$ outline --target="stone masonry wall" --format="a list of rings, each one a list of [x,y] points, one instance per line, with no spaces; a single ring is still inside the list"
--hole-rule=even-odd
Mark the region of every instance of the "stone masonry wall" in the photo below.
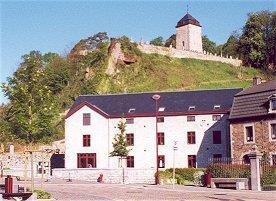
[[[251,122],[239,123],[233,123],[232,122],[231,127],[232,147],[232,157],[237,160],[241,160],[244,155],[249,153],[252,149],[252,146],[255,144],[257,145],[259,151],[269,153],[269,154],[276,153],[276,141],[274,141],[270,140],[269,135],[269,123],[272,121],[267,120],[265,121],[252,122],[254,125],[255,135],[255,143],[249,143],[245,143],[244,125],[246,124],[250,124]]]
[[[155,170],[153,169],[119,169],[92,169],[87,168],[79,169],[67,169],[61,168],[59,169],[53,169],[53,178],[64,179],[69,179],[69,177],[73,180],[81,180],[95,182],[96,184],[98,178],[100,174],[103,174],[103,182],[106,183],[123,183],[123,174],[124,176],[125,183],[144,183],[153,184],[155,180],[154,178]]]
[[[241,66],[242,62],[242,61],[238,59],[234,59],[231,57],[228,58],[210,54],[205,52],[203,53],[196,52],[183,50],[177,50],[179,49],[164,47],[156,46],[142,43],[138,45],[138,47],[142,52],[150,54],[153,53],[164,55],[172,57],[181,58],[191,58],[203,60],[217,61],[230,64],[236,66]]]

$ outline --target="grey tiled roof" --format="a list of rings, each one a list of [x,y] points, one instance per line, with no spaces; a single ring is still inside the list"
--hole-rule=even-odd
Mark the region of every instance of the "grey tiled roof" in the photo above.
[[[125,116],[130,115],[137,116],[145,114],[147,115],[151,115],[155,113],[155,104],[152,98],[153,94],[159,94],[161,97],[159,103],[159,107],[165,107],[163,114],[171,115],[174,113],[214,113],[225,112],[229,111],[232,105],[234,95],[241,91],[243,89],[219,89],[215,90],[202,90],[192,91],[170,92],[161,92],[139,93],[124,94],[110,95],[87,95],[79,96],[70,110],[67,114],[71,114],[74,109],[80,105],[85,102],[95,106],[107,114],[111,116],[122,116],[123,113]],[[220,109],[214,111],[214,105],[220,105]],[[189,106],[195,106],[195,110],[189,112]],[[135,112],[129,114],[129,109],[135,108]]]
[[[186,25],[191,24],[198,26],[201,26],[199,22],[200,21],[198,21],[192,16],[188,13],[180,20],[179,20],[176,26],[176,28],[179,27]]]
[[[272,94],[276,94],[276,81],[270,81],[268,82],[253,86],[238,93],[234,98],[233,106],[230,113],[230,120],[246,118],[258,117],[268,115],[269,99],[269,98]]]

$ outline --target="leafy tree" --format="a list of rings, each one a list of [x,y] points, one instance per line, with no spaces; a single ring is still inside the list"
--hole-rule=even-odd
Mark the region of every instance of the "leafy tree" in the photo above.
[[[110,153],[110,156],[114,157],[115,156],[120,157],[120,168],[122,165],[121,163],[123,158],[128,156],[130,150],[127,149],[127,145],[125,133],[126,129],[126,125],[123,119],[123,117],[119,123],[118,122],[118,127],[120,131],[114,138],[113,147],[114,150]]]
[[[163,37],[159,36],[150,41],[150,44],[157,46],[164,46]]]
[[[98,46],[99,44],[103,43],[108,42],[109,38],[106,32],[100,32],[96,34],[87,38],[85,41],[86,49],[89,50],[95,50]]]
[[[202,42],[203,50],[204,50],[210,53],[214,54],[218,51],[216,51],[216,46],[215,42],[211,41],[205,34],[202,38]]]
[[[172,45],[173,48],[176,48],[176,34],[171,35],[165,42],[165,46],[164,44],[165,47],[170,47]]]
[[[238,48],[242,56],[243,62],[247,65],[255,67],[260,68],[268,69],[268,66],[271,66],[271,68],[275,73],[275,59],[276,37],[276,25],[275,27],[276,16],[275,12],[272,13],[268,11],[262,11],[260,12],[251,13],[248,15],[248,19],[243,29],[239,42]]]
[[[236,35],[232,34],[228,39],[226,43],[222,46],[221,51],[222,49],[222,53],[224,56],[227,55],[235,57],[238,57],[239,56],[238,49],[238,45],[239,39]],[[219,46],[216,48],[219,49]]]
[[[22,57],[23,61],[18,69],[13,76],[8,78],[8,83],[1,85],[5,94],[9,99],[11,104],[10,113],[11,130],[18,138],[28,143],[36,143],[45,140],[49,140],[54,132],[54,125],[57,115],[57,105],[54,99],[53,94],[46,83],[42,56],[38,51],[33,51]]]

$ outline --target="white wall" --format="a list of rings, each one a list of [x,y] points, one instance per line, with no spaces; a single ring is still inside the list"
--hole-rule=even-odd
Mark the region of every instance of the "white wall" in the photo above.
[[[218,122],[212,120],[212,115],[196,115],[196,122],[187,122],[187,116],[171,116],[165,117],[165,123],[158,123],[158,132],[165,132],[165,145],[159,145],[159,155],[165,155],[165,165],[167,169],[173,166],[173,145],[174,141],[178,141],[178,149],[176,152],[176,167],[188,167],[187,155],[197,155],[197,163],[198,167],[203,167],[207,165],[208,159],[212,158],[213,154],[220,154],[224,157],[228,157],[228,144],[229,138],[227,118],[226,115]],[[70,117],[66,119],[65,124],[66,149],[65,160],[65,166],[68,170],[77,168],[77,153],[97,153],[97,168],[118,168],[118,158],[114,157],[109,157],[109,154],[112,150],[112,144],[114,136],[119,132],[117,126],[121,118],[111,119],[107,119],[85,106]],[[129,147],[131,150],[129,155],[134,156],[135,168],[141,169],[156,168],[155,123],[155,117],[139,117],[134,119],[134,124],[127,124],[126,133],[134,133],[134,146]],[[213,145],[212,131],[220,129],[222,136],[222,144],[217,145]],[[191,145],[187,144],[187,131],[195,131],[196,135],[196,144]],[[82,126],[82,114],[91,112],[91,126]],[[82,134],[91,134],[91,147],[82,147]]]

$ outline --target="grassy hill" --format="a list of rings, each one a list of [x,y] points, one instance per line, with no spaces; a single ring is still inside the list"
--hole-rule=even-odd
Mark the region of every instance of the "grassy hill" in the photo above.
[[[264,79],[271,79],[271,77],[258,69],[246,67],[237,67],[220,62],[212,61],[207,61],[192,59],[181,59],[155,54],[146,54],[141,52],[137,47],[135,43],[132,43],[125,37],[120,40],[122,52],[128,57],[134,58],[137,61],[131,64],[120,63],[116,64],[116,73],[108,76],[105,72],[110,54],[108,50],[109,43],[103,44],[95,51],[91,52],[84,56],[80,56],[72,61],[70,61],[70,65],[75,64],[71,68],[73,71],[68,85],[62,89],[59,95],[64,102],[63,105],[69,107],[77,96],[81,94],[97,94],[118,93],[133,92],[156,91],[166,91],[203,89],[249,87],[252,83],[252,78],[258,76]],[[84,80],[84,74],[89,68],[89,77]]]

